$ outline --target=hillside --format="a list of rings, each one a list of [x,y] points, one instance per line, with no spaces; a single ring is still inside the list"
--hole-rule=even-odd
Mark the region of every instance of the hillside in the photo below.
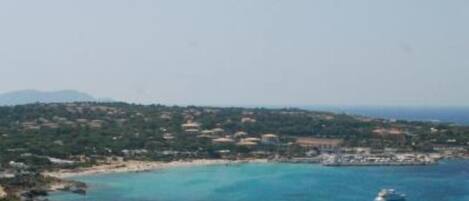
[[[399,121],[393,122],[386,120],[321,112],[314,112],[296,109],[230,108],[198,107],[171,107],[159,105],[138,105],[123,103],[60,103],[58,104],[35,104],[10,107],[0,107],[0,156],[4,165],[10,161],[20,161],[43,168],[53,164],[46,160],[30,158],[31,153],[43,157],[51,157],[76,161],[92,162],[98,157],[120,156],[133,159],[156,160],[173,160],[191,158],[218,158],[220,150],[232,157],[250,157],[262,153],[266,155],[279,154],[287,156],[301,156],[312,149],[301,148],[304,137],[326,139],[320,142],[341,142],[342,147],[370,147],[375,149],[392,148],[415,151],[429,151],[434,146],[466,146],[469,141],[469,128],[465,127],[432,123]],[[273,142],[264,143],[264,137]]]

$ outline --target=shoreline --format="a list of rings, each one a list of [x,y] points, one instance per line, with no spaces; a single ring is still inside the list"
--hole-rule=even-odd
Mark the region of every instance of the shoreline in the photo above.
[[[469,157],[463,157],[445,158],[443,157],[436,160],[432,163],[397,163],[382,164],[374,163],[368,164],[363,162],[350,164],[345,163],[340,165],[323,163],[317,158],[305,160],[301,158],[273,160],[265,159],[242,159],[238,160],[216,159],[207,159],[185,160],[174,161],[168,162],[146,161],[128,160],[130,161],[113,162],[85,168],[69,169],[60,169],[56,171],[44,172],[40,173],[43,175],[63,179],[68,179],[72,177],[83,176],[106,174],[120,173],[143,172],[176,168],[203,166],[218,165],[233,165],[249,163],[267,163],[271,162],[290,163],[296,163],[319,164],[325,166],[338,166],[342,167],[353,166],[405,166],[428,165],[438,165],[437,161],[444,160],[469,160]]]
[[[219,165],[232,165],[248,163],[266,163],[269,161],[266,159],[256,159],[236,160],[214,159],[196,159],[198,160],[184,161],[161,162],[141,161],[135,161],[115,162],[107,164],[98,165],[91,167],[86,168],[70,169],[63,169],[56,171],[48,172],[44,172],[40,174],[47,176],[63,179],[67,179],[73,177],[82,176],[97,175],[106,174],[121,173],[142,172],[175,168],[188,167],[202,166]]]
[[[389,166],[417,166],[415,165],[404,164],[396,165],[397,164],[389,165],[341,165],[326,165],[316,162],[286,162],[264,159],[249,159],[237,160],[215,159],[198,159],[196,160],[186,160],[166,162],[138,161],[133,160],[129,161],[115,162],[107,164],[98,165],[86,168],[70,169],[63,169],[55,171],[41,173],[41,175],[57,178],[59,181],[49,185],[47,189],[48,192],[54,192],[65,191],[75,193],[83,191],[86,192],[87,186],[86,184],[75,180],[73,177],[86,176],[90,176],[127,173],[138,173],[147,172],[177,168],[186,168],[206,166],[227,165],[238,165],[256,163],[285,163],[295,164],[299,163],[304,164],[314,164],[321,165],[325,167],[357,167],[374,166],[378,167]],[[442,159],[445,160],[469,160],[468,158],[461,158],[457,159],[453,158],[454,159]],[[419,166],[427,166],[431,164],[427,164],[425,165],[416,165]],[[433,165],[439,165],[439,163],[434,163]]]

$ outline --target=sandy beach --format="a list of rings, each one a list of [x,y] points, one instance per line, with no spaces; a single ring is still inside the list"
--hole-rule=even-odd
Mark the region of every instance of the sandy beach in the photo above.
[[[82,176],[98,174],[124,173],[129,172],[139,172],[156,170],[163,169],[183,167],[203,166],[208,165],[229,165],[247,163],[265,163],[269,161],[265,159],[234,160],[223,160],[199,159],[201,160],[184,161],[162,162],[136,161],[113,162],[113,163],[99,165],[87,168],[69,169],[65,169],[57,171],[51,172],[43,172],[42,175],[60,178],[66,178],[78,176]]]

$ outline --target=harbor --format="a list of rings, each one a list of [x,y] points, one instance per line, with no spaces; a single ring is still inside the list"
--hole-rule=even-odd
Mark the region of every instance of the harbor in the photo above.
[[[300,163],[315,164],[319,164],[323,166],[418,166],[435,165],[441,157],[437,156],[434,156],[427,154],[407,153],[405,154],[322,154],[318,156],[314,157],[307,157],[285,158],[274,159],[271,161],[282,163]]]

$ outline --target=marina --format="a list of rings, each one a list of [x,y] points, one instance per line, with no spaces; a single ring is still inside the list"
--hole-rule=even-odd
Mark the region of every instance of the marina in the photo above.
[[[422,154],[395,154],[373,155],[347,154],[336,154],[325,156],[324,160],[320,163],[325,166],[418,166],[433,165],[437,163],[437,160],[429,157],[428,155]]]

